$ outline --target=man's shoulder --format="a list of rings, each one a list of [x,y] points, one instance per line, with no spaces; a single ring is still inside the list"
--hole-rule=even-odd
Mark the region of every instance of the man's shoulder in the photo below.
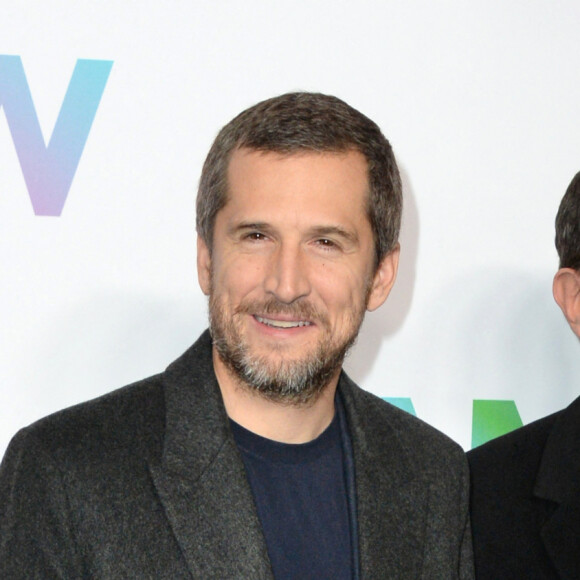
[[[110,392],[92,400],[75,405],[52,414],[19,431],[13,440],[13,445],[36,445],[52,454],[89,455],[93,451],[97,456],[101,451],[130,450],[146,450],[152,443],[159,444],[165,429],[167,391],[173,385],[179,397],[190,390],[192,383],[201,381],[209,372],[208,361],[211,365],[209,334],[205,331],[196,342],[162,372]],[[172,403],[179,406],[179,400]]]
[[[395,406],[381,398],[359,387],[351,380],[345,377],[349,381],[345,384],[356,409],[357,415],[362,418],[363,427],[372,437],[387,440],[394,436],[407,454],[426,469],[431,465],[439,469],[443,465],[461,463],[465,463],[465,454],[461,446],[445,434],[412,414]]]
[[[445,434],[436,428],[414,415],[392,404],[377,396],[370,393],[366,393],[369,399],[370,404],[376,406],[378,412],[382,413],[401,434],[406,434],[409,438],[416,439],[427,442],[429,444],[436,442],[444,446],[458,447],[458,444]]]
[[[547,465],[545,458],[566,462],[566,456],[570,454],[570,445],[574,446],[578,438],[580,414],[580,397],[566,408],[528,424],[472,450],[467,454],[472,475],[474,494],[488,493],[492,496],[499,487],[507,492],[518,494],[524,490],[530,494],[541,465]]]
[[[163,424],[164,397],[161,375],[156,375],[111,392],[92,400],[81,403],[54,413],[35,422],[19,431],[13,440],[12,445],[35,448],[51,455],[57,460],[69,461],[81,456],[87,459],[93,454],[97,456],[116,450],[124,449],[128,452],[134,451],[145,443]]]
[[[474,449],[467,454],[469,464],[471,481],[471,509],[476,553],[503,553],[510,545],[517,554],[521,548],[512,547],[528,541],[535,528],[538,513],[544,513],[545,506],[534,501],[538,476],[547,444],[555,424],[564,411],[561,411],[536,421]],[[514,529],[514,521],[521,522]]]
[[[471,476],[471,515],[475,555],[479,575],[483,578],[515,577],[522,578],[536,574],[540,577],[552,577],[552,567],[548,560],[540,531],[553,514],[554,505],[550,499],[554,489],[567,489],[574,485],[577,475],[569,475],[575,461],[566,446],[571,440],[565,436],[571,428],[576,441],[579,399],[566,409],[540,419],[476,448],[468,453]],[[563,459],[565,469],[557,462]]]
[[[555,423],[564,411],[559,411],[490,441],[468,452],[468,458],[474,479],[489,479],[500,478],[506,481],[506,474],[513,472],[519,474],[518,479],[525,477],[534,477],[539,466],[545,445]]]

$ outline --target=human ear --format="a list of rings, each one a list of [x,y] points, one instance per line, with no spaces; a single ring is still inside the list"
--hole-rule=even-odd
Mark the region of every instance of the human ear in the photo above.
[[[198,233],[197,240],[197,266],[198,280],[201,290],[205,295],[209,295],[211,286],[211,256],[210,251],[207,245],[200,235]]]
[[[372,284],[367,303],[367,310],[372,311],[381,306],[387,298],[394,284],[396,278],[400,252],[400,245],[397,243],[395,247],[382,259],[374,275]]]
[[[562,268],[556,273],[553,283],[553,292],[554,298],[559,306],[573,331],[576,335],[580,337],[580,273],[572,268]]]

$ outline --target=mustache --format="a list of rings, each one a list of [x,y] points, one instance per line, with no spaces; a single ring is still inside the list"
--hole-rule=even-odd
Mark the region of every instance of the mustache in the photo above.
[[[263,301],[259,300],[249,300],[241,302],[235,309],[234,314],[266,314],[277,315],[275,314],[290,316],[297,320],[306,320],[314,322],[322,326],[328,326],[328,319],[326,315],[320,311],[309,302],[300,300],[289,304],[280,301],[273,296],[268,299]]]

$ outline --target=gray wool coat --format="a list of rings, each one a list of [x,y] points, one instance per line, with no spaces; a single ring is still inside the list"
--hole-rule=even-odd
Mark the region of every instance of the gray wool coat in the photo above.
[[[265,543],[242,461],[231,433],[212,364],[210,339],[208,331],[163,373],[46,418],[19,432],[13,439],[0,467],[0,577],[13,580],[41,578],[270,579],[272,574]],[[361,579],[472,579],[472,553],[468,509],[468,471],[462,450],[445,436],[410,415],[359,389],[343,372],[339,384],[352,440],[355,469]]]

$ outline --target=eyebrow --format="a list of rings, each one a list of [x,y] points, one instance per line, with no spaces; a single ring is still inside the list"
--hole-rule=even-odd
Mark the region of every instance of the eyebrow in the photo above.
[[[234,234],[240,232],[251,230],[257,230],[265,232],[271,231],[272,227],[268,223],[264,222],[240,222],[231,226],[228,230],[230,234]]]

